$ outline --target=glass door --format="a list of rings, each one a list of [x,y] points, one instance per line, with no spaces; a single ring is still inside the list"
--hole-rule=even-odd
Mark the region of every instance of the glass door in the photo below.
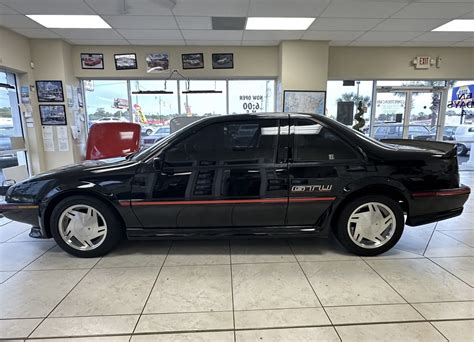
[[[387,139],[403,139],[404,127],[407,115],[407,104],[408,92],[404,91],[394,91],[381,89],[377,91],[374,115],[374,119],[371,124],[371,136],[378,140]]]
[[[374,138],[378,140],[387,139],[407,139],[436,140],[438,132],[440,129],[440,111],[442,95],[442,91],[432,89],[400,88],[386,88],[382,87],[377,89],[374,122],[371,130]]]

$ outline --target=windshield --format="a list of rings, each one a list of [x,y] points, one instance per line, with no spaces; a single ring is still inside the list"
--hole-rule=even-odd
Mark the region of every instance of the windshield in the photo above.
[[[165,137],[157,141],[156,143],[132,156],[131,158],[132,160],[141,161],[147,159],[160,149],[161,146],[164,146],[171,140],[182,132],[193,127],[202,121],[209,118],[203,118],[185,126]]]

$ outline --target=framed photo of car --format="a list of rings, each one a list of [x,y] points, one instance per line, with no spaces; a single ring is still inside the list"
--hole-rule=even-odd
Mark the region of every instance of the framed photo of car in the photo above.
[[[40,112],[41,124],[44,126],[58,126],[67,124],[65,106],[63,105],[39,105]]]
[[[199,69],[204,68],[204,60],[203,53],[194,53],[190,54],[182,54],[182,63],[183,69]]]
[[[234,67],[234,62],[233,53],[219,53],[215,54],[212,54],[212,65],[213,69],[233,69]]]
[[[64,102],[64,95],[62,81],[58,80],[41,80],[36,82],[36,88],[37,92],[38,102]]]
[[[325,115],[325,107],[326,91],[317,91],[295,90],[284,90],[283,103],[283,112],[307,113],[314,114]]]
[[[115,66],[116,70],[122,70],[137,69],[137,63],[136,54],[132,53],[128,54],[115,54],[114,56]]]
[[[161,72],[168,71],[169,69],[169,54],[165,52],[163,53],[151,53],[146,56],[147,73],[156,72]]]
[[[103,54],[95,53],[81,53],[80,55],[81,61],[81,65],[82,69],[104,69],[104,65]]]

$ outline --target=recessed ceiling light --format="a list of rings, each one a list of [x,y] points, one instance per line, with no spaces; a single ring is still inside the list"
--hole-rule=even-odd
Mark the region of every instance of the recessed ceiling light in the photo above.
[[[35,21],[41,25],[47,28],[90,28],[88,29],[97,28],[111,28],[100,16],[96,15],[25,15],[29,18]]]
[[[250,17],[247,19],[246,30],[305,30],[311,25],[315,18],[308,18],[286,17]]]
[[[474,19],[455,19],[432,30],[432,31],[453,32],[474,32]]]

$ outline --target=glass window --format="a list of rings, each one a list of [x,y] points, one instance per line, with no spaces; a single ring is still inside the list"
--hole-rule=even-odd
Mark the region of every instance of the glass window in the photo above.
[[[23,138],[19,108],[18,103],[18,98],[15,74],[0,70],[0,155],[0,185],[4,180],[3,169],[21,165],[27,165],[26,154],[24,150],[13,150],[12,141],[13,136]]]
[[[257,120],[253,121],[243,121],[220,123],[213,124],[206,127],[168,149],[166,153],[165,162],[177,165],[189,165],[194,162],[201,166],[223,164],[221,165],[238,164],[255,164],[274,161],[276,148],[278,127],[277,120]]]
[[[327,84],[326,115],[331,118],[347,125],[351,127],[357,123],[353,118],[358,113],[357,109],[359,101],[362,101],[362,106],[368,111],[362,115],[365,123],[360,130],[365,134],[369,134],[370,121],[372,106],[372,101],[373,81],[355,81],[354,86],[343,86],[343,81],[328,81]],[[346,112],[347,108],[337,104],[341,102],[353,102],[352,111]]]
[[[84,90],[85,94],[86,110],[88,117],[89,126],[97,122],[129,122],[130,118],[128,98],[127,81],[123,80],[90,80],[88,81],[84,81]]]
[[[228,85],[229,93],[229,114],[249,113],[268,112],[273,112],[275,105],[274,90],[275,84],[275,80],[231,80]]]
[[[353,159],[357,159],[357,154],[343,141],[336,135],[327,128],[311,120],[296,120],[294,131],[294,139],[293,160],[297,162],[336,160]]]
[[[179,115],[177,89],[177,81],[172,80],[165,82],[164,80],[135,80],[130,81],[132,105],[133,121],[142,125],[142,135],[145,136],[160,134],[160,138],[165,133],[163,130],[159,131],[159,127],[167,126],[169,135],[169,123],[171,119]],[[163,91],[171,92],[168,94],[161,94],[157,93],[153,94],[152,92],[165,92]]]
[[[446,86],[446,81],[442,80],[379,80],[381,81],[377,81],[377,86],[400,87],[411,87],[416,86],[421,87],[419,86],[434,87],[442,87]]]
[[[189,81],[180,80],[179,83],[180,88],[181,114],[184,116],[198,116],[221,115],[227,114],[226,101],[227,101],[226,88],[226,81],[217,81],[193,80]],[[187,90],[194,91],[199,91],[203,93],[186,93]],[[209,91],[206,94],[205,91]]]

